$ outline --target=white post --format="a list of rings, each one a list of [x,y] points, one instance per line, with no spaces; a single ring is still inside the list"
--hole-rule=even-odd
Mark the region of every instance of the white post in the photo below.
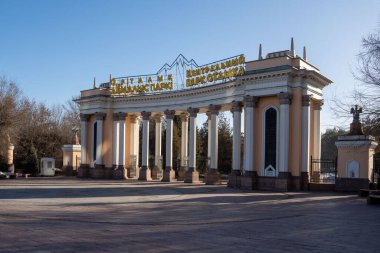
[[[254,108],[257,107],[258,99],[259,98],[251,96],[248,96],[244,97],[244,106],[245,104],[244,113],[245,125],[244,134],[245,138],[244,145],[244,174],[248,176],[249,176],[253,175],[254,167],[254,112]]]
[[[279,173],[288,173],[288,168],[289,140],[289,106],[291,102],[292,96],[290,93],[279,93],[278,97],[280,101],[280,122],[279,145]]]
[[[309,170],[310,150],[310,142],[309,144],[310,136],[310,95],[304,95],[302,98],[302,147],[301,169],[301,172],[306,172],[306,174]]]
[[[131,162],[130,177],[138,177],[139,175],[138,165],[139,157],[138,159],[139,151],[139,123],[140,119],[139,117],[135,115],[131,115],[130,118],[131,125],[131,129],[130,138],[131,138],[130,145],[130,154],[136,159],[135,162],[131,159]]]
[[[188,156],[188,121],[189,115],[186,113],[182,113],[181,116],[181,157],[181,165],[182,167],[186,166],[186,159]]]
[[[219,184],[220,182],[220,175],[218,171],[218,116],[221,106],[217,105],[211,105],[210,104],[209,109],[211,116],[211,126],[210,147],[210,154],[211,156],[210,169],[207,175],[206,184]]]
[[[150,171],[148,162],[149,156],[149,121],[151,114],[150,112],[143,111],[141,114],[143,118],[143,134],[142,143],[143,141],[142,148],[142,165],[139,177],[139,180],[143,180],[147,181],[151,180],[151,171]]]
[[[125,121],[127,114],[125,113],[119,113],[119,139],[118,143],[119,147],[119,151],[118,158],[119,158],[118,163],[118,169],[124,169],[125,165]]]
[[[233,114],[233,147],[232,168],[232,173],[237,174],[235,175],[240,175],[241,155],[241,117],[242,105],[240,101],[234,101],[232,104],[232,108],[231,110]]]
[[[163,177],[162,181],[167,182],[173,181],[175,177],[175,173],[172,167],[173,167],[173,118],[175,114],[175,110],[167,110],[165,111],[166,123],[166,166]]]
[[[117,167],[119,164],[119,124],[118,119],[119,121],[118,113],[114,113],[113,116],[113,155],[113,167]]]
[[[87,131],[88,121],[89,115],[82,114],[80,115],[81,121],[81,165],[87,165]]]
[[[187,183],[198,183],[199,181],[199,174],[196,170],[196,120],[197,114],[200,110],[196,108],[189,108],[188,110],[190,118],[190,123],[189,148],[188,171],[186,171],[185,176],[184,182]],[[187,132],[187,127],[186,130]]]
[[[208,136],[207,149],[207,168],[210,169],[211,159],[211,114],[212,113],[208,112],[206,114],[208,118],[207,121]]]
[[[96,153],[96,165],[102,166],[103,165],[102,156],[102,147],[103,129],[103,120],[105,116],[105,114],[103,113],[98,113],[96,114],[97,130],[97,134]]]
[[[160,114],[158,114],[154,116],[155,122],[155,162],[154,167],[152,171],[152,178],[155,179],[159,179],[161,176],[161,166],[159,169],[159,164],[161,155],[162,137],[162,115]]]

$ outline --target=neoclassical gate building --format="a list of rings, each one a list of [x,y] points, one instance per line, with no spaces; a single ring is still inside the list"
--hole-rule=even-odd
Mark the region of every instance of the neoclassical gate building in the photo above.
[[[166,63],[156,74],[111,78],[108,83],[103,83],[93,89],[81,91],[80,98],[74,100],[80,105],[81,119],[81,165],[78,176],[98,178],[121,177],[143,180],[160,179],[166,183],[176,179],[173,167],[173,115],[180,115],[182,123],[181,144],[181,168],[178,179],[188,183],[199,183],[199,173],[197,172],[196,139],[197,116],[201,113],[206,113],[208,117],[208,146],[209,166],[205,180],[206,184],[220,184],[220,176],[218,170],[218,114],[223,111],[231,111],[233,116],[233,152],[232,171],[229,177],[229,186],[256,189],[276,189],[280,190],[305,189],[309,176],[310,156],[320,158],[320,111],[323,104],[323,88],[331,83],[318,69],[307,61],[305,47],[302,58],[295,54],[293,39],[290,50],[269,53],[263,58],[260,44],[258,60],[246,61],[244,55],[240,55],[209,64],[198,66],[194,60],[188,60],[181,55],[170,65]],[[149,131],[150,119],[155,119],[155,166],[149,167]],[[162,127],[165,120],[166,142],[165,168],[160,172]],[[139,132],[142,123],[142,143],[140,143]],[[139,164],[139,145],[141,145],[141,164]],[[243,146],[241,135],[244,131]]]

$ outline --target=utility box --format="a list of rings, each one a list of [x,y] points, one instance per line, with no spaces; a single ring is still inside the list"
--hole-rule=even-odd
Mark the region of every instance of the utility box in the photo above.
[[[55,159],[53,158],[49,158],[43,157],[45,158],[41,158],[40,169],[40,176],[55,176],[55,170],[56,172],[55,165]]]

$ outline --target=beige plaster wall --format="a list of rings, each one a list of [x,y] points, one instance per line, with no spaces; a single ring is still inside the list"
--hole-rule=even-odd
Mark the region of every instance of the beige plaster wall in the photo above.
[[[302,128],[302,88],[293,88],[292,91],[293,96],[289,111],[289,157],[288,164],[289,172],[291,172],[293,176],[299,176],[301,171],[301,163],[302,131],[301,126]]]
[[[86,161],[87,159],[88,164],[91,164],[92,162],[91,157],[92,147],[93,143],[92,145],[93,127],[93,125],[96,119],[95,115],[91,115],[88,121],[87,126],[87,136],[86,143],[87,151],[86,153],[87,157]]]
[[[347,162],[351,160],[355,160],[359,162],[359,178],[366,178],[371,179],[371,174],[368,170],[372,169],[372,164],[374,163],[370,163],[371,158],[372,160],[373,154],[373,150],[369,150],[369,149],[365,147],[360,147],[362,148],[342,148],[338,149],[338,170],[337,177],[342,177],[344,178],[349,176],[345,173],[347,172],[346,167]]]

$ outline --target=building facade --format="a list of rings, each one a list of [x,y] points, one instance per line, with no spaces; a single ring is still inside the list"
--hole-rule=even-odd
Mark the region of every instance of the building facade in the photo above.
[[[333,82],[307,61],[305,48],[302,57],[296,55],[292,39],[291,49],[267,54],[264,59],[260,45],[258,60],[248,61],[242,56],[207,65],[197,66],[193,60],[188,61],[182,56],[170,66],[166,64],[165,71],[161,70],[152,78],[148,76],[129,78],[112,78],[98,88],[81,91],[81,96],[75,101],[80,105],[81,119],[81,142],[82,146],[80,176],[90,176],[96,178],[112,177],[137,178],[141,180],[157,179],[161,177],[159,169],[161,155],[162,123],[166,123],[166,166],[162,174],[162,180],[169,182],[175,179],[173,168],[173,115],[181,115],[182,124],[181,147],[181,165],[180,180],[190,183],[199,182],[199,175],[196,169],[196,136],[197,114],[206,113],[208,117],[209,147],[208,151],[210,162],[205,180],[206,184],[217,184],[221,181],[218,169],[218,114],[223,111],[231,111],[233,116],[233,153],[232,170],[229,180],[229,186],[254,189],[276,189],[280,190],[305,189],[309,176],[310,156],[320,158],[320,113],[323,102],[322,89]],[[170,74],[164,73],[173,65],[179,66],[178,62],[183,64],[187,62],[186,79],[180,87]],[[149,168],[149,126],[151,118],[155,119],[155,165]],[[142,144],[139,140],[139,129],[142,123]],[[142,150],[141,164],[138,164],[140,144]],[[241,131],[244,132],[244,143],[242,151]]]

